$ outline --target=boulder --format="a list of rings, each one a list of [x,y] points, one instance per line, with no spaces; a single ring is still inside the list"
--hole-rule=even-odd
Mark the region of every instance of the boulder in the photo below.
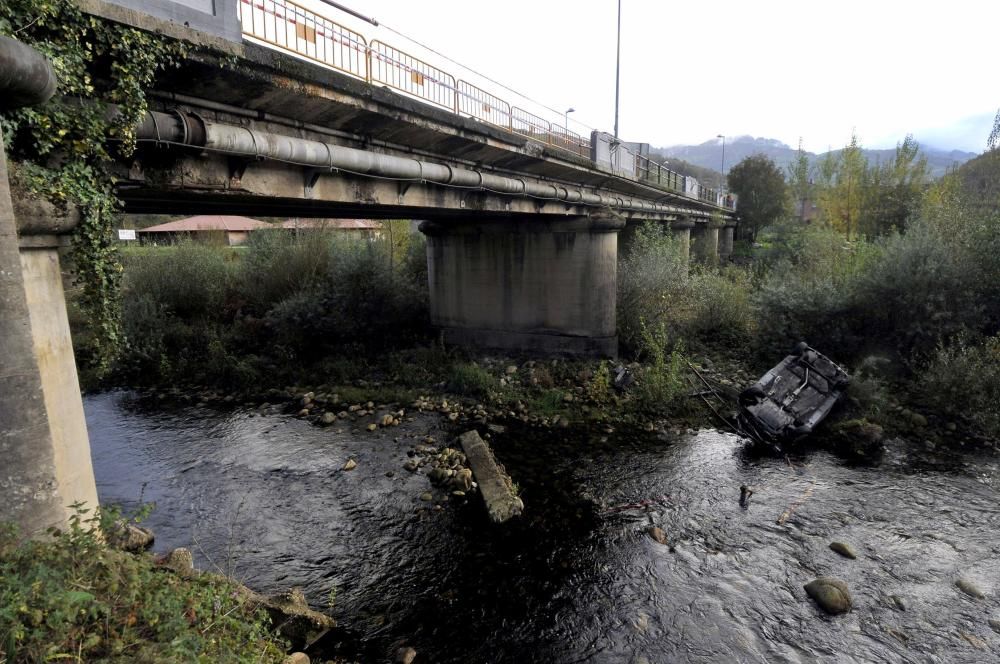
[[[977,587],[972,581],[964,578],[961,578],[957,580],[955,585],[962,591],[968,595],[977,599],[984,599],[985,595],[982,590]]]
[[[296,589],[265,597],[248,589],[244,590],[250,602],[265,609],[271,617],[272,622],[284,637],[290,641],[293,648],[301,648],[317,639],[336,625],[335,621],[329,616],[310,609],[304,595],[300,589]]]
[[[290,653],[283,661],[283,664],[310,664],[310,658],[305,653],[301,652]]]
[[[446,468],[437,467],[433,469],[428,473],[428,477],[431,482],[436,485],[442,483],[449,478],[449,474]]]
[[[320,422],[324,425],[329,425],[334,423],[337,419],[337,415],[331,412],[325,412],[321,417]]]
[[[988,623],[991,629],[999,634],[1000,634],[1000,620],[992,619],[988,619]]]
[[[358,466],[357,462],[353,459],[349,459],[342,468],[342,470],[347,471],[353,470]]]
[[[651,526],[647,531],[650,537],[660,544],[666,545],[668,541],[665,532],[660,528],[656,526]]]
[[[395,660],[396,664],[412,664],[418,654],[415,649],[411,647],[402,647],[397,650]]]
[[[467,468],[460,468],[453,477],[451,477],[449,484],[453,489],[465,492],[471,490],[473,481],[473,474],[471,470]]]
[[[188,577],[195,573],[192,553],[189,549],[181,547],[173,550],[156,559],[156,564],[171,570],[183,577]]]
[[[825,612],[834,615],[849,612],[852,608],[852,600],[847,584],[840,580],[830,577],[820,577],[803,586],[806,592]]]
[[[853,549],[849,544],[835,541],[830,543],[829,548],[835,552],[846,558],[852,559],[856,559],[857,555]]]
[[[125,551],[135,553],[148,549],[154,542],[155,537],[152,531],[148,529],[129,522],[121,518],[114,523],[107,534],[107,543],[113,547]]]

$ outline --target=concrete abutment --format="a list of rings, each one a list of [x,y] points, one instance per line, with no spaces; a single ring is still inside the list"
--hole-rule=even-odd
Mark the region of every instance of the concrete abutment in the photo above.
[[[617,353],[616,316],[618,231],[624,227],[624,219],[611,215],[538,221],[530,220],[423,222],[419,228],[426,236],[432,324],[440,328],[446,343],[542,353],[614,357]]]

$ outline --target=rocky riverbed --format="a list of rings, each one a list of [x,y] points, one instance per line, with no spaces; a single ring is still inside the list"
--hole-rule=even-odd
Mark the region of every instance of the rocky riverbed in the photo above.
[[[978,662],[1000,654],[1000,612],[997,462],[993,453],[885,435],[881,456],[863,461],[810,449],[793,458],[756,457],[735,436],[699,426],[694,419],[620,423],[604,413],[593,418],[585,386],[562,389],[572,407],[554,415],[482,400],[461,401],[429,390],[404,403],[353,400],[319,387],[276,391],[257,401],[214,393],[107,393],[86,398],[100,493],[103,501],[155,500],[157,507],[149,521],[161,550],[187,545],[201,568],[228,571],[265,594],[300,586],[311,605],[336,617],[339,627],[311,649],[310,654],[377,662],[410,655],[414,662],[503,661],[803,661],[829,660]],[[469,427],[479,429],[517,484],[526,512],[502,527],[489,525],[453,436]],[[832,616],[804,587],[819,578],[833,578],[847,587],[851,610]],[[503,377],[531,381],[530,367],[521,366]],[[740,486],[752,487],[753,495],[740,506]]]

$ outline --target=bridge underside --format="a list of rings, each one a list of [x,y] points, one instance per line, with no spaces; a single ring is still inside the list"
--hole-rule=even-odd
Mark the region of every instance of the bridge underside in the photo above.
[[[618,232],[646,220],[669,223],[706,263],[716,260],[719,230],[733,214],[707,202],[598,169],[591,160],[265,48],[244,42],[228,55],[208,49],[197,50],[179,69],[168,71],[151,96],[154,121],[140,133],[139,151],[119,170],[119,191],[128,212],[182,214],[205,213],[334,218],[419,219],[427,236],[432,318],[449,341],[546,352],[615,355],[617,344],[615,334]],[[408,174],[403,178],[380,166],[388,160]],[[365,168],[332,167],[358,158]],[[331,154],[347,155],[338,163]],[[291,157],[305,155],[313,162]]]

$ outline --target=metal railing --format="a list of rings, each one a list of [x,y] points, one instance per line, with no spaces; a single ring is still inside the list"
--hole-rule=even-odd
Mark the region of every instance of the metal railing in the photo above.
[[[361,79],[370,84],[379,83],[437,106],[586,158],[591,158],[591,141],[565,127],[555,125],[476,86],[379,40],[367,41],[364,36],[290,0],[238,0],[237,11],[243,34],[279,49],[285,50]],[[642,155],[625,150],[634,157],[635,178],[687,196],[685,177]],[[731,196],[724,199],[713,190],[698,185],[696,198],[732,208]]]
[[[450,110],[457,109],[457,93],[456,79],[451,75],[402,51],[377,40],[373,40],[369,46],[369,56],[370,82],[378,82]]]
[[[338,70],[358,77],[370,82],[368,43],[362,35],[287,0],[241,0],[237,4],[237,10],[243,33],[281,49],[287,50]]]

